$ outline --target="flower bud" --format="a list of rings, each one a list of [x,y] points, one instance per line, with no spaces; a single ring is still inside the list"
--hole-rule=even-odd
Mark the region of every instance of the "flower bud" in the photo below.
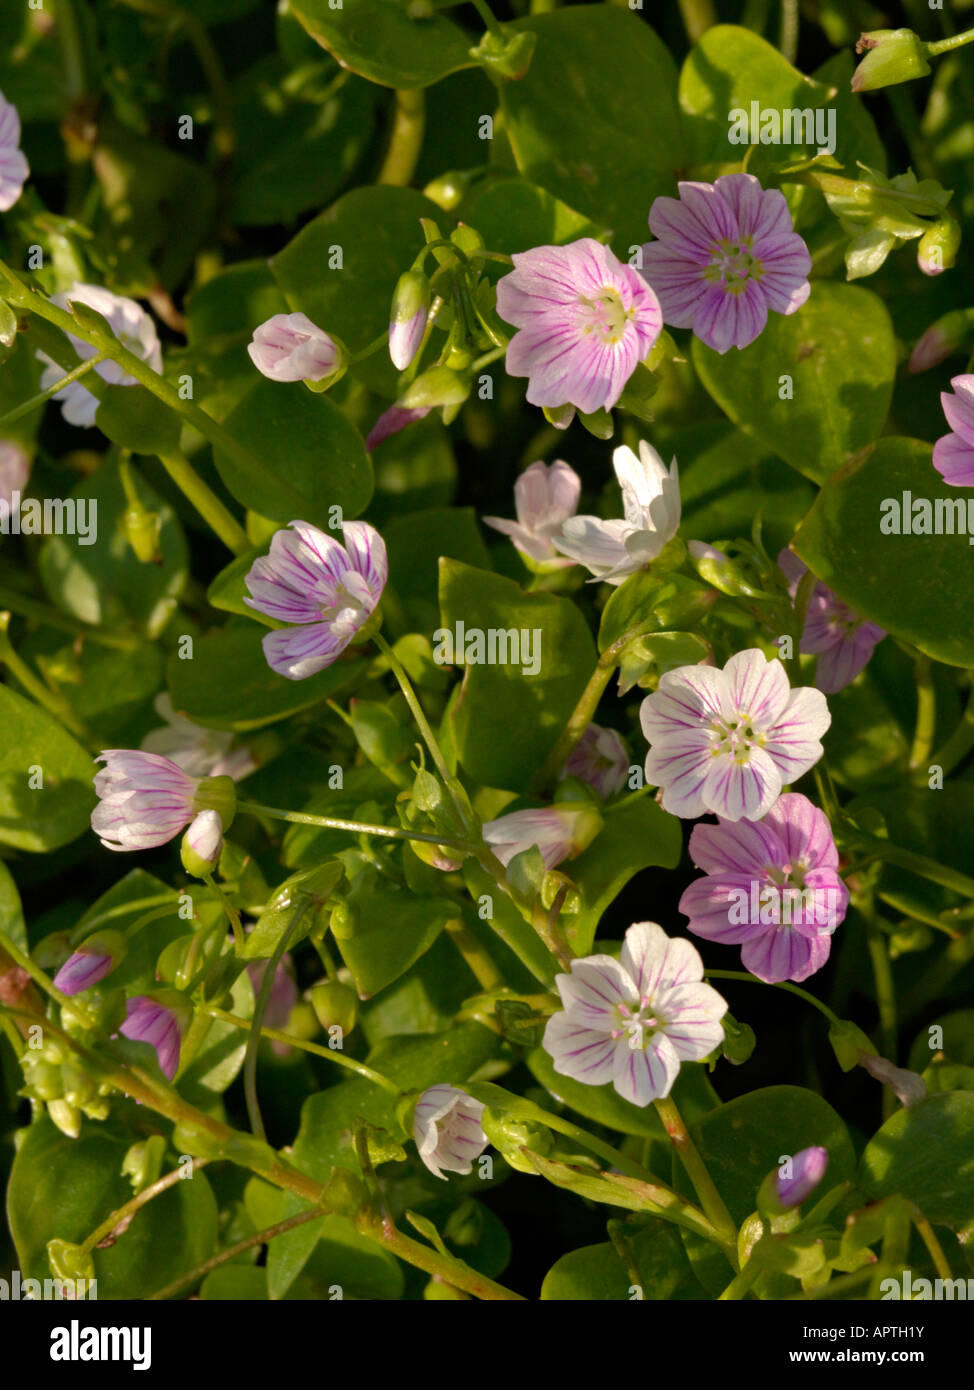
[[[408,409],[459,406],[466,400],[470,389],[470,376],[456,372],[445,366],[434,366],[419,376],[407,389],[397,404],[401,408]]]
[[[530,66],[538,37],[531,29],[515,33],[485,33],[479,44],[470,49],[470,56],[479,64],[494,83],[499,86],[506,82],[519,80],[525,76]]]
[[[357,1017],[358,997],[352,988],[336,980],[319,982],[311,988],[311,1002],[320,1024],[326,1031],[332,1027],[337,1026],[341,1028],[343,1035],[348,1035],[354,1029]]]
[[[54,1101],[62,1098],[63,1090],[62,1076],[60,1067],[44,1059],[41,1054],[25,1052],[22,1060],[25,1082],[25,1091],[31,1098],[47,1102]]]
[[[914,31],[905,28],[896,30],[879,30],[862,33],[856,45],[856,52],[866,55],[853,74],[851,86],[855,92],[869,91],[911,80],[929,74],[930,66],[926,57],[926,46]]]
[[[61,1132],[70,1138],[76,1139],[80,1136],[82,1117],[78,1107],[64,1100],[52,1100],[47,1103],[48,1113],[52,1121]]]
[[[484,1110],[481,1120],[481,1125],[489,1143],[497,1149],[513,1169],[534,1175],[538,1172],[520,1150],[526,1147],[544,1157],[554,1149],[554,1139],[550,1130],[545,1126],[519,1119],[503,1112],[489,1108]]]
[[[828,1035],[830,1044],[843,1071],[849,1071],[859,1064],[861,1056],[877,1055],[875,1047],[865,1033],[849,1020],[838,1020],[830,1025]]]
[[[725,553],[706,543],[692,540],[688,543],[688,552],[695,569],[705,581],[720,592],[733,597],[754,596],[762,592],[749,583],[739,566]]]
[[[259,371],[269,379],[282,382],[302,381],[333,384],[344,373],[347,363],[347,354],[342,344],[328,335],[302,313],[274,315],[254,331],[252,341],[248,346],[248,354]]]
[[[107,930],[96,932],[84,940],[60,968],[54,978],[53,984],[65,995],[72,996],[91,988],[111,972],[127,953],[128,945],[125,937],[118,931]]]
[[[128,1177],[136,1194],[140,1193],[150,1186],[160,1177],[166,1149],[166,1140],[160,1135],[153,1135],[146,1139],[132,1144],[124,1156],[121,1167],[122,1175]]]
[[[446,211],[452,211],[461,203],[470,185],[478,178],[482,176],[481,169],[470,171],[455,170],[444,173],[427,184],[423,191],[425,197]]]
[[[430,286],[428,278],[420,269],[410,269],[400,277],[393,296],[389,329],[389,350],[392,361],[398,370],[405,370],[413,360],[422,342],[426,327],[430,300]]]
[[[784,1160],[781,1166],[764,1180],[758,1194],[757,1203],[759,1212],[772,1217],[802,1204],[821,1182],[828,1165],[828,1152],[823,1146],[811,1146]]]
[[[66,1062],[61,1069],[61,1075],[64,1099],[71,1104],[83,1107],[95,1098],[97,1091],[97,1080],[74,1062]]]
[[[125,510],[121,519],[121,528],[128,542],[141,564],[161,563],[162,559],[160,540],[162,521],[160,514],[149,510],[138,501]]]
[[[57,1238],[47,1241],[46,1250],[51,1270],[56,1279],[73,1282],[82,1281],[86,1282],[95,1280],[95,1272],[93,1254],[89,1251],[85,1251],[81,1245],[61,1239]]]
[[[724,1031],[724,1039],[722,1047],[723,1056],[732,1064],[737,1065],[747,1061],[753,1052],[756,1044],[755,1034],[751,1027],[736,1020],[728,1012],[721,1021]]]
[[[908,370],[913,374],[928,370],[938,365],[952,355],[965,349],[974,325],[974,310],[953,310],[940,318],[926,330],[914,347],[908,362]]]
[[[412,1121],[413,1136],[421,1160],[435,1176],[446,1180],[444,1170],[464,1174],[471,1173],[474,1159],[482,1153],[488,1142],[480,1123],[484,1106],[458,1088],[445,1084],[437,1084],[425,1090],[416,1103]]]
[[[955,264],[961,237],[960,224],[953,217],[946,216],[941,218],[920,238],[917,257],[920,270],[928,276],[938,275]]]
[[[12,347],[18,330],[18,320],[13,308],[4,300],[0,300],[0,346],[7,348]]]
[[[181,861],[186,872],[195,877],[204,878],[212,873],[219,861],[223,843],[222,825],[220,816],[216,810],[210,809],[199,812],[186,830],[181,843]]]

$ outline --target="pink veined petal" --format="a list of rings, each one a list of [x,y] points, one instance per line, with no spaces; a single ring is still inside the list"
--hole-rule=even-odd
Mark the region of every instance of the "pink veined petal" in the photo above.
[[[365,578],[375,601],[379,598],[388,578],[388,561],[385,543],[380,533],[368,523],[352,521],[343,523],[343,536],[350,563],[355,570]]]
[[[782,782],[793,783],[814,765],[822,755],[821,737],[830,726],[831,718],[823,692],[807,687],[802,687],[791,692],[788,706],[781,718],[767,733],[764,748],[780,770]]]
[[[348,644],[350,637],[336,638],[329,623],[319,622],[298,627],[267,632],[261,640],[265,656],[272,669],[290,680],[304,679],[332,664]]]
[[[724,944],[736,945],[763,933],[765,926],[751,920],[750,908],[753,884],[759,881],[755,876],[738,874],[705,876],[692,883],[683,893],[678,905],[679,911],[689,917],[688,928],[695,935]],[[763,882],[757,890],[759,896]]]
[[[665,1034],[681,1061],[701,1061],[723,1042],[723,1029],[720,1022],[729,1006],[715,988],[703,982],[688,982],[677,986],[660,1001],[666,1019]]]
[[[558,1073],[590,1085],[601,1085],[613,1079],[613,1061],[618,1043],[605,1033],[589,1029],[573,1021],[564,1013],[555,1013],[547,1022],[542,1041],[543,1048],[551,1056],[554,1070]]]
[[[760,824],[774,831],[783,844],[785,855],[783,862],[803,861],[807,868],[836,868],[839,860],[828,817],[806,797],[798,793],[784,793],[777,801]]]
[[[684,981],[699,980],[703,977],[703,964],[697,949],[684,938],[669,938],[659,925],[649,922],[634,923],[626,932],[620,959],[621,965],[637,986],[639,996],[653,998],[658,990]]]
[[[685,819],[694,819],[711,809],[704,794],[704,789],[714,761],[709,743],[693,743],[687,739],[681,748],[674,748],[672,744],[651,748],[644,763],[647,784],[663,788],[661,801],[663,808],[672,814]]]
[[[694,318],[693,333],[720,354],[726,353],[731,347],[744,348],[758,337],[766,325],[768,312],[766,298],[756,282],[749,281],[741,292],[731,292],[722,281],[709,286],[700,300]]]
[[[820,654],[816,670],[815,684],[824,694],[834,694],[851,684],[858,676],[868,663],[872,655],[875,643],[858,641],[854,635],[837,634],[832,643]]]
[[[758,819],[770,809],[781,790],[783,776],[767,750],[753,747],[748,752],[746,761],[740,763],[731,754],[723,754],[713,759],[701,793],[707,808],[727,820]]]
[[[825,964],[831,949],[830,936],[805,937],[790,927],[769,927],[766,934],[746,943],[742,949],[742,962],[747,970],[766,983],[779,983],[786,980],[798,982],[808,978]]]
[[[607,955],[601,954],[573,962],[570,975],[563,973],[556,976],[556,983],[565,1011],[573,1021],[607,1033],[617,1026],[617,1008],[619,1004],[633,1005],[635,992],[633,982],[624,964]]]
[[[631,1048],[621,1040],[615,1049],[613,1084],[618,1094],[635,1105],[643,1107],[655,1100],[667,1096],[679,1072],[680,1062],[676,1050],[664,1034],[656,1033],[644,1049]]]
[[[723,711],[723,673],[711,667],[688,666],[664,673],[660,680],[658,690],[644,699],[640,711],[640,717],[644,734],[648,739],[670,732],[669,724],[678,724],[690,729],[697,729],[715,719],[721,718]]]
[[[763,731],[773,726],[781,717],[788,704],[790,689],[789,681],[782,662],[776,658],[769,659],[757,648],[751,648],[737,653],[730,658],[723,669],[723,692],[722,713],[727,720],[738,720],[743,716],[756,731]]]
[[[722,823],[716,826],[705,824],[697,825],[690,834],[689,853],[694,863],[707,874],[748,873],[753,877],[763,874],[768,865],[782,866],[789,857],[777,823],[772,821],[769,815],[759,822],[742,821],[735,823]]]
[[[959,434],[951,433],[935,441],[933,452],[933,465],[950,486],[969,487],[974,486],[974,445],[967,443]]]
[[[943,391],[940,398],[945,417],[951,429],[969,445],[974,446],[974,374],[957,376],[950,381],[955,394]]]
[[[737,174],[718,177],[713,186],[733,212],[741,238],[751,237],[756,242],[762,239],[793,235],[793,225],[784,196],[777,190],[764,190],[756,176],[747,174]]]

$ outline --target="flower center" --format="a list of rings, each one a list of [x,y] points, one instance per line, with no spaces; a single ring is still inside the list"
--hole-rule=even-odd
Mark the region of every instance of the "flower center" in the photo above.
[[[613,1039],[625,1038],[631,1049],[644,1051],[654,1035],[665,1027],[665,1022],[649,996],[644,996],[634,1005],[620,1004],[616,1006],[617,1027],[610,1031]]]
[[[605,344],[614,344],[622,338],[628,324],[634,315],[634,309],[625,309],[618,291],[610,287],[603,287],[597,297],[591,298],[580,297],[580,302],[586,311],[583,330],[586,334],[596,332]]]
[[[323,606],[320,611],[321,620],[329,621],[333,619],[344,610],[352,609],[357,613],[363,610],[363,602],[360,597],[350,592],[344,584],[339,584],[334,591],[330,602]]]
[[[726,240],[715,243],[711,249],[711,262],[705,273],[707,279],[714,282],[723,281],[724,289],[732,293],[741,293],[749,280],[762,278],[764,268],[751,252],[749,237],[738,241]]]
[[[726,756],[743,765],[748,762],[753,749],[763,747],[765,740],[764,733],[754,728],[747,711],[738,711],[733,719],[725,720],[717,718],[711,721],[712,741],[711,750],[714,757]]]

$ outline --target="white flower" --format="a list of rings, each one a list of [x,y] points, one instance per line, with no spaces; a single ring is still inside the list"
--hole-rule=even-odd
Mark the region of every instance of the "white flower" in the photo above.
[[[688,665],[663,673],[657,691],[645,698],[640,709],[641,727],[650,747],[646,762],[646,779],[663,790],[662,808],[682,818],[695,818],[709,811],[729,821],[758,820],[768,812],[786,784],[794,783],[818,761],[823,752],[820,739],[832,722],[824,693],[807,687],[792,690],[782,663],[754,648],[733,655],[723,669]]]
[[[52,303],[68,311],[74,302],[86,305],[101,315],[123,347],[145,362],[157,373],[162,372],[162,353],[153,319],[135,300],[115,294],[100,286],[78,283],[69,290],[52,296]],[[99,401],[84,385],[82,379],[71,383],[53,397],[61,403],[62,415],[67,423],[82,427],[93,427]],[[108,385],[134,385],[136,379],[111,360],[105,360],[93,369]],[[43,391],[53,386],[66,372],[40,350],[35,355],[45,365],[39,382]],[[79,359],[86,361],[96,354],[96,349],[69,333],[67,337]]]
[[[219,860],[223,845],[223,827],[218,811],[209,808],[198,813],[188,827],[185,833],[184,839],[189,848],[198,858],[214,867]]]
[[[672,461],[668,472],[657,452],[645,441],[640,441],[638,456],[624,445],[613,452],[613,464],[622,492],[624,519],[603,520],[594,516],[577,516],[564,521],[561,535],[554,542],[558,550],[587,567],[596,579],[616,585],[657,558],[664,547],[676,535],[681,519],[681,504],[676,459]]]
[[[462,1174],[470,1174],[474,1160],[487,1148],[488,1141],[480,1122],[485,1106],[457,1088],[446,1084],[437,1084],[424,1091],[416,1105],[413,1124],[413,1135],[421,1160],[435,1176],[447,1180],[441,1169]]]
[[[276,314],[255,329],[247,349],[253,363],[264,376],[279,382],[320,381],[334,374],[342,361],[343,354],[339,345],[303,313]]]
[[[10,509],[13,505],[13,495],[22,491],[28,480],[30,472],[30,459],[20,444],[12,440],[2,439],[0,443],[0,499]]]
[[[247,744],[232,750],[233,732],[205,728],[198,726],[175,711],[168,692],[161,692],[154,701],[154,709],[166,722],[165,726],[150,731],[141,741],[140,749],[168,758],[193,777],[229,775],[236,781],[250,774],[258,766]]]
[[[20,149],[21,125],[17,108],[0,94],[0,212],[7,212],[19,199],[30,172],[27,160]]]
[[[552,1058],[555,1072],[589,1085],[611,1083],[623,1098],[640,1107],[669,1094],[683,1062],[700,1062],[721,1044],[724,1032],[720,1022],[728,1007],[717,991],[703,981],[703,961],[694,946],[684,939],[670,939],[657,924],[642,922],[628,928],[619,961],[603,953],[573,961],[570,974],[559,974],[555,979],[565,1009],[548,1019],[542,1045]]]
[[[569,567],[574,561],[558,556],[553,541],[561,535],[563,524],[576,512],[581,486],[579,477],[567,463],[557,460],[550,465],[538,460],[522,473],[516,482],[514,490],[517,521],[485,516],[484,523],[509,536],[516,549],[525,557],[538,565],[553,569]]]

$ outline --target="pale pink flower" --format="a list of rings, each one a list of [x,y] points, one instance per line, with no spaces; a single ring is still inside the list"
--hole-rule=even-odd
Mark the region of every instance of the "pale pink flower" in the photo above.
[[[594,789],[601,799],[606,800],[620,791],[625,783],[630,764],[628,750],[616,730],[590,723],[569,756],[560,774],[562,778],[569,776],[579,777]]]
[[[245,579],[250,595],[243,600],[252,608],[294,626],[269,632],[262,639],[264,654],[271,668],[290,679],[304,679],[333,664],[366,624],[379,604],[389,574],[386,547],[379,532],[365,522],[346,522],[343,527],[344,545],[308,522],[292,521],[289,530],[276,531],[267,556],[256,559]]]
[[[815,685],[827,694],[836,693],[851,683],[867,665],[875,647],[887,634],[885,630],[859,615],[822,582],[818,582],[812,590],[800,643],[800,651],[818,655],[815,678]],[[789,581],[789,592],[794,600],[798,585],[807,569],[803,562],[787,548],[778,555],[778,564]]]
[[[832,721],[823,692],[807,687],[791,690],[783,664],[754,648],[735,654],[722,669],[697,665],[680,667],[662,674],[658,689],[644,699],[640,713],[642,729],[651,747],[646,761],[646,780],[663,790],[662,808],[680,817],[694,818],[711,811],[727,820],[758,819],[771,809],[784,785],[795,781],[812,767],[823,754],[820,739]]]
[[[529,403],[547,408],[569,404],[586,414],[613,407],[639,363],[647,357],[662,328],[662,314],[655,294],[635,269],[618,261],[612,251],[590,237],[564,246],[543,246],[513,256],[515,269],[497,283],[497,309],[501,318],[518,329],[507,348],[506,369],[510,375],[529,379],[526,395]]]
[[[69,311],[72,303],[80,303],[94,310],[105,319],[110,330],[124,347],[147,364],[156,373],[162,373],[162,352],[154,322],[147,312],[133,299],[115,294],[101,286],[77,283],[70,290],[51,296],[52,303]],[[53,399],[60,402],[63,417],[67,423],[80,427],[94,427],[99,401],[85,386],[82,379],[71,383],[56,394]],[[135,385],[137,380],[112,360],[105,360],[92,369],[109,385]],[[40,379],[41,390],[47,390],[65,375],[65,369],[38,350],[35,355],[44,366]],[[68,332],[67,338],[79,359],[85,361],[96,355],[97,349]]]
[[[166,721],[165,725],[149,732],[141,741],[140,749],[168,758],[193,777],[228,775],[238,781],[257,769],[258,764],[248,746],[233,747],[235,735],[229,731],[210,729],[197,725],[176,712],[168,692],[161,692],[154,701],[155,712]]]
[[[28,481],[30,474],[30,460],[23,448],[15,441],[4,439],[0,441],[0,502],[4,503],[9,511],[13,506],[14,493],[21,493]]]
[[[945,417],[952,432],[938,439],[933,448],[933,464],[950,486],[974,487],[974,374],[964,374],[951,379],[953,393],[941,392],[941,402]]]
[[[640,441],[638,457],[628,446],[620,446],[613,451],[613,466],[621,489],[624,519],[604,520],[595,516],[574,516],[565,521],[554,543],[560,551],[587,568],[596,580],[619,586],[630,575],[654,561],[677,532],[681,517],[681,500],[676,459],[672,460],[668,471],[659,455],[647,441]]]
[[[554,540],[561,536],[563,524],[577,509],[581,486],[580,478],[568,464],[558,460],[547,466],[543,461],[534,462],[518,478],[514,488],[517,522],[491,516],[482,518],[486,524],[510,537],[516,549],[529,560],[548,569],[564,568],[574,564],[572,560],[560,557],[555,549]]]
[[[91,827],[108,849],[130,851],[151,848],[168,842],[185,828],[196,813],[194,802],[199,786],[199,779],[191,777],[169,759],[141,751],[127,750],[106,750],[97,756],[106,766],[95,775],[94,784],[99,801],[91,816]]]
[[[788,1160],[787,1177],[779,1169],[775,1176],[775,1191],[782,1208],[799,1207],[821,1182],[828,1166],[828,1151],[822,1146],[811,1146],[800,1151]]]
[[[168,1006],[154,996],[137,996],[127,1000],[127,1017],[120,1027],[121,1034],[130,1040],[146,1042],[155,1050],[160,1069],[167,1080],[172,1080],[178,1068],[182,1033],[185,1022],[182,1011]]]
[[[602,953],[572,961],[571,973],[555,976],[564,1011],[554,1014],[546,1025],[542,1045],[552,1058],[555,1072],[590,1086],[611,1082],[619,1095],[639,1107],[669,1095],[683,1062],[701,1062],[724,1041],[721,1020],[728,1008],[725,999],[703,980],[703,961],[694,946],[684,939],[669,939],[658,924],[643,922],[632,925],[627,931],[619,960]]]
[[[766,326],[769,310],[790,316],[808,299],[811,262],[804,240],[795,232],[784,196],[778,190],[764,190],[754,175],[736,173],[718,178],[715,183],[679,182],[679,199],[657,197],[649,215],[649,226],[656,240],[643,246],[643,273],[657,294],[666,324],[687,329],[722,355],[732,347],[743,348],[756,339]]]
[[[275,315],[255,329],[247,351],[254,364],[263,375],[278,382],[319,381],[333,374],[343,362],[342,348],[302,312]]]
[[[564,860],[577,857],[597,835],[602,825],[601,817],[593,805],[563,802],[547,807],[514,812],[484,823],[482,827],[482,837],[505,868],[515,856],[533,847],[540,851],[546,868],[551,870]]]
[[[0,93],[0,212],[8,212],[20,198],[23,186],[30,174],[28,162],[20,148],[21,124],[17,108]]]
[[[488,1141],[480,1123],[485,1106],[457,1088],[446,1084],[438,1084],[426,1089],[419,1098],[414,1114],[413,1135],[420,1157],[428,1169],[439,1178],[447,1180],[443,1171],[470,1174],[475,1159],[486,1149]]]

